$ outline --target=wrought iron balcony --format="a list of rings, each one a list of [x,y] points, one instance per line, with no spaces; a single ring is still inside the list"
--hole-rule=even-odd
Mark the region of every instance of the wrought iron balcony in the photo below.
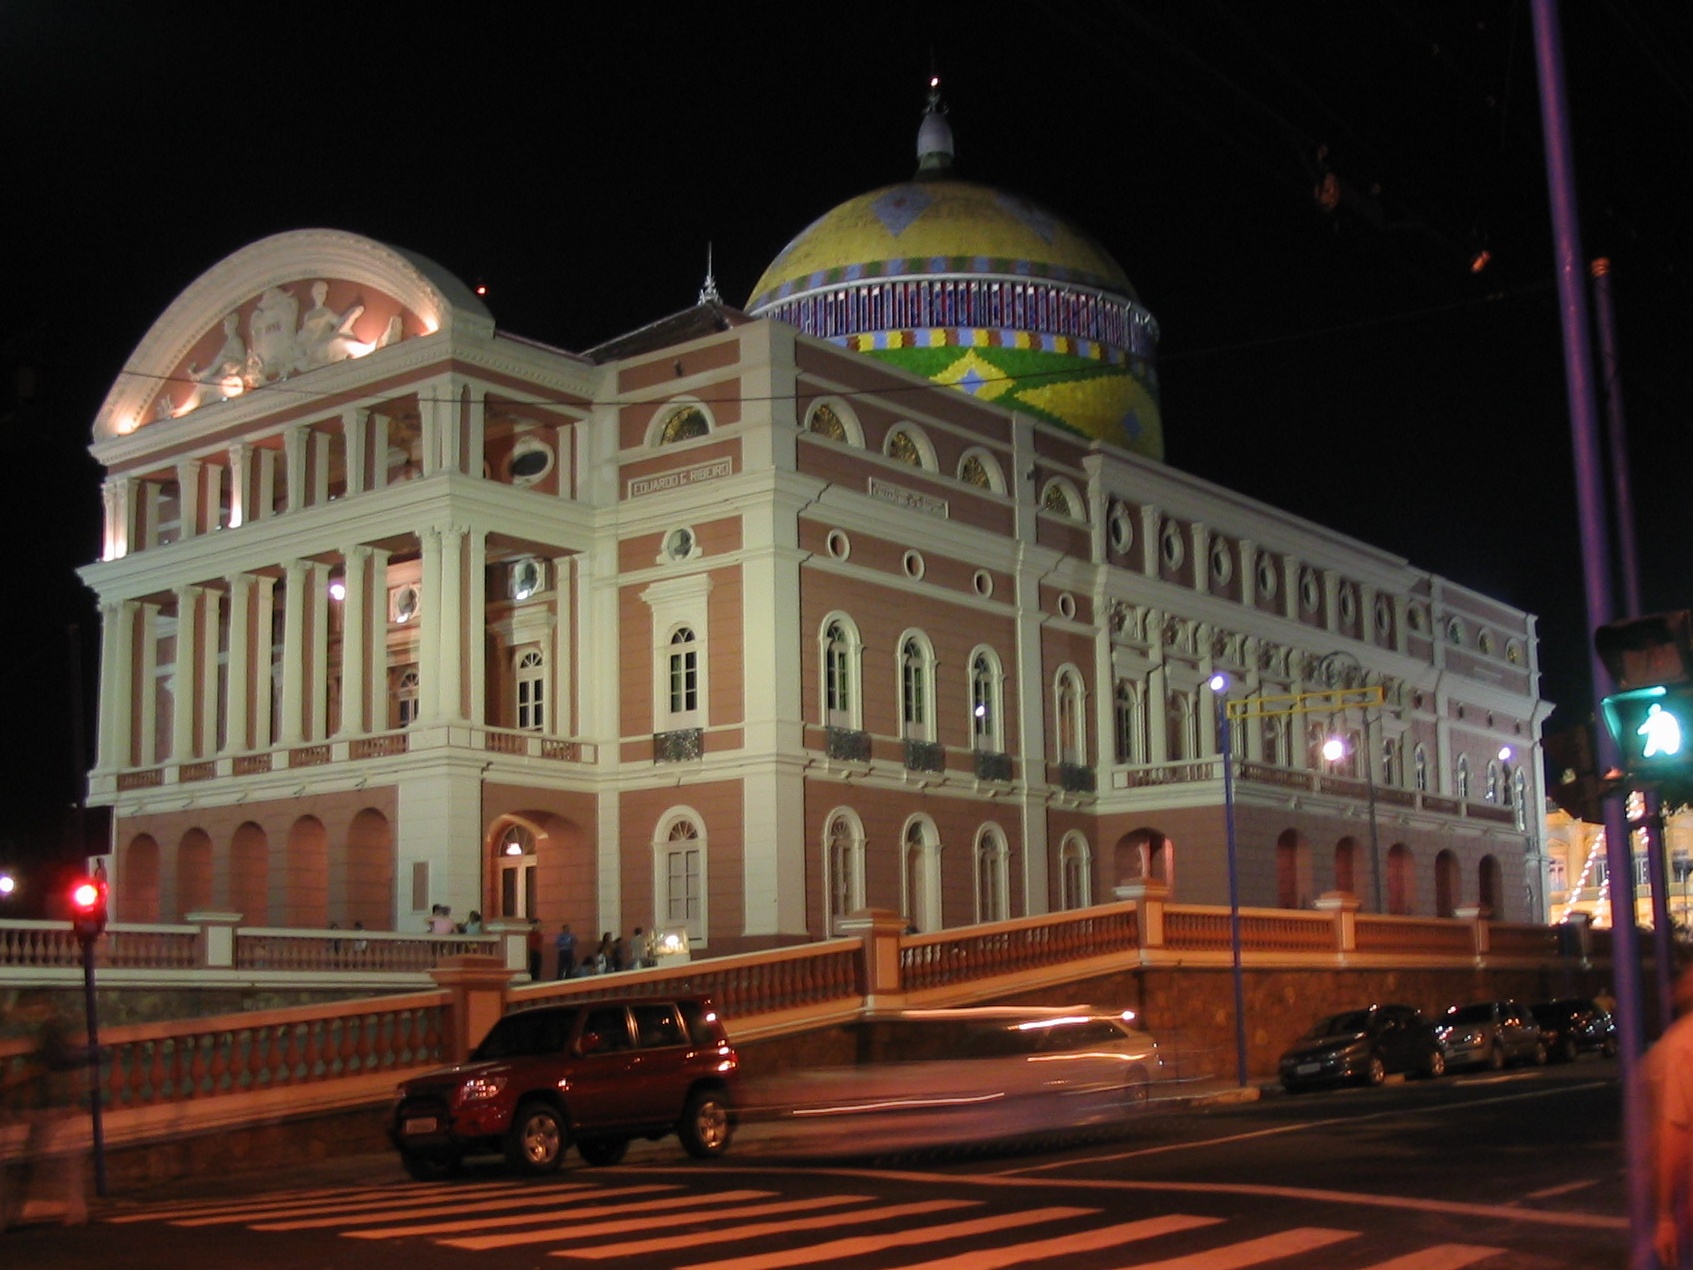
[[[871,739],[867,731],[829,726],[825,730],[825,745],[827,757],[832,760],[855,762],[868,762],[871,757]]]
[[[1013,765],[1011,756],[1006,753],[977,750],[975,754],[975,776],[980,780],[1008,783],[1013,779]]]
[[[942,744],[907,738],[905,743],[904,765],[908,771],[940,773],[945,770],[945,752]]]
[[[699,728],[683,728],[654,734],[654,763],[662,763],[687,761],[700,758],[703,753],[703,730]]]
[[[1097,780],[1094,768],[1062,761],[1059,765],[1059,775],[1061,788],[1068,792],[1095,794],[1097,788]]]

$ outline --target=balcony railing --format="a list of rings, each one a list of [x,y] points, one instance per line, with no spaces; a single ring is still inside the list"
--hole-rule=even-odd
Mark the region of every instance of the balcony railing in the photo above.
[[[976,777],[980,780],[1007,783],[1013,780],[1013,760],[1007,753],[978,750],[974,752],[974,768]]]
[[[904,744],[904,766],[908,771],[938,773],[945,771],[945,750],[942,744],[907,738]]]
[[[703,728],[686,728],[654,733],[654,763],[682,762],[698,759],[703,756]]]
[[[831,726],[825,728],[825,748],[828,759],[849,762],[868,762],[871,757],[871,738],[867,731]]]
[[[1069,762],[1060,762],[1059,767],[1059,779],[1061,788],[1067,792],[1092,794],[1096,792],[1097,786],[1096,775],[1093,768]]]

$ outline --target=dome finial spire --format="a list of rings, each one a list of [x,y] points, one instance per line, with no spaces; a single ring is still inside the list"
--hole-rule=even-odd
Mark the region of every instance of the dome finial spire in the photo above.
[[[707,265],[704,283],[699,293],[697,302],[701,305],[721,303],[721,297],[718,291],[713,269],[713,244],[708,241],[707,252]]]
[[[939,74],[931,74],[927,104],[917,136],[918,176],[943,175],[949,172],[953,164],[955,151],[952,131],[946,119],[946,109],[942,101]]]

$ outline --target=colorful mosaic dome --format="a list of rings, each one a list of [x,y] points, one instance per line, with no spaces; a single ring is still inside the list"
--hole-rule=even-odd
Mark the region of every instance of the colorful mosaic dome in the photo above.
[[[1157,326],[1110,255],[1088,236],[1028,199],[953,177],[951,136],[933,92],[919,135],[919,170],[914,179],[850,199],[799,233],[766,270],[747,305],[748,313],[782,319],[809,333],[1076,432],[1161,459],[1163,446],[1155,364]]]

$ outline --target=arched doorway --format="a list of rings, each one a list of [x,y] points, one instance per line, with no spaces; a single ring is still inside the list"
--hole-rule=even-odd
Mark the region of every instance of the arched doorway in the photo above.
[[[943,921],[940,891],[939,837],[933,822],[926,817],[918,816],[908,822],[902,838],[902,869],[905,916],[918,932],[928,932],[940,929]]]
[[[1277,888],[1277,906],[1284,908],[1306,908],[1313,896],[1312,869],[1309,846],[1296,829],[1286,829],[1279,835],[1276,844]]]
[[[178,846],[176,868],[175,920],[184,920],[189,913],[213,908],[214,882],[213,845],[211,839],[203,830],[196,828],[185,833]]]
[[[344,881],[343,911],[348,927],[361,922],[366,929],[391,929],[393,925],[393,860],[392,827],[384,813],[368,808],[359,812],[348,827],[343,871]]]
[[[1396,843],[1390,847],[1387,859],[1387,913],[1398,915],[1410,915],[1415,904],[1414,883],[1414,865],[1410,848],[1405,843]]]
[[[1174,894],[1174,843],[1157,828],[1143,827],[1131,831],[1119,839],[1113,850],[1115,885],[1144,880],[1161,882]]]
[[[313,816],[302,816],[294,822],[289,831],[286,861],[286,902],[285,925],[301,929],[325,929],[328,924],[328,858],[327,835],[322,822]]]
[[[1490,854],[1483,857],[1478,867],[1478,904],[1484,909],[1484,915],[1500,916],[1504,892],[1503,887],[1502,868],[1497,858]]]
[[[505,813],[491,822],[485,841],[485,867],[481,908],[485,918],[539,919],[550,929],[569,921],[577,931],[591,934],[600,928],[596,860],[580,824],[549,811],[523,810]]]
[[[157,842],[150,835],[140,834],[127,844],[120,855],[114,917],[125,922],[155,922],[159,920],[160,853]]]
[[[1459,867],[1457,857],[1451,849],[1442,849],[1437,856],[1435,863],[1435,899],[1436,915],[1440,917],[1453,917],[1459,902]]]
[[[1340,839],[1335,848],[1334,867],[1334,885],[1336,890],[1357,896],[1356,878],[1356,863],[1359,846],[1353,837],[1347,836]]]
[[[242,915],[242,924],[248,926],[264,926],[269,924],[269,853],[268,838],[262,827],[251,821],[240,824],[233,835],[230,853],[230,907]]]

